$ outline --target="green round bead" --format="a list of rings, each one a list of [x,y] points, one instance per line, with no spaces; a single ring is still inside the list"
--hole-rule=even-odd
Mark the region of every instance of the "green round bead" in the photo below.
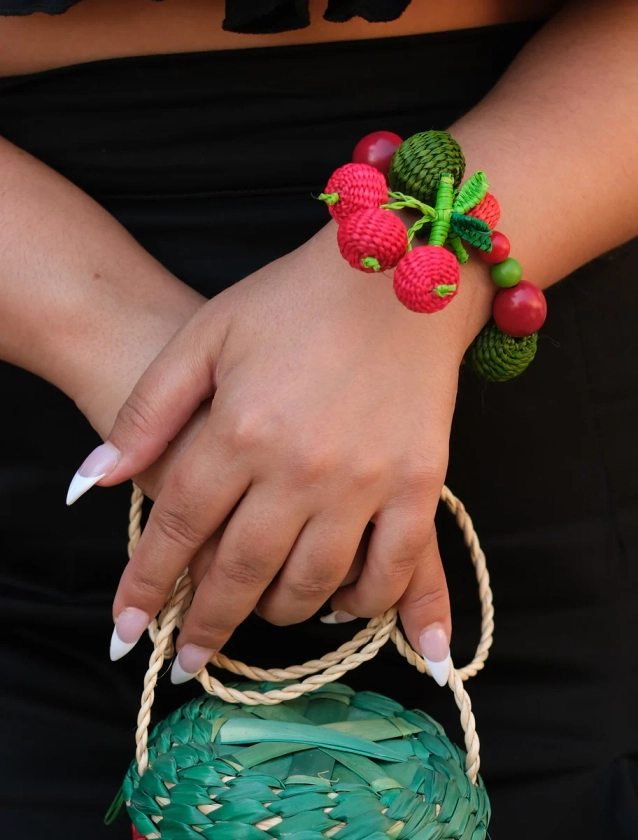
[[[534,359],[537,348],[537,333],[522,338],[518,338],[507,335],[500,330],[492,320],[481,331],[467,350],[464,361],[475,373],[488,381],[498,382],[507,381],[514,378],[522,373]]]
[[[441,175],[447,173],[453,177],[455,190],[460,186],[465,170],[465,160],[460,146],[446,131],[430,130],[413,135],[404,141],[394,154],[388,176],[388,180],[392,190],[404,193],[429,205],[434,206]]]
[[[502,288],[510,288],[517,285],[520,281],[522,277],[522,268],[519,262],[515,259],[508,256],[505,260],[492,266],[491,271],[491,278],[496,285]]]

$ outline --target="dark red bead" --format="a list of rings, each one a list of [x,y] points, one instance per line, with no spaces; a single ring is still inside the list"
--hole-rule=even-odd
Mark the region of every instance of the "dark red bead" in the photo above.
[[[521,280],[516,286],[499,290],[494,299],[492,314],[497,327],[503,332],[513,337],[523,337],[531,335],[539,330],[545,321],[547,313],[547,306],[545,297],[541,289],[529,281]]]
[[[372,166],[387,176],[394,153],[403,142],[402,138],[393,132],[385,131],[377,131],[363,137],[357,144],[353,152],[352,161],[356,163],[364,163]]]
[[[501,262],[509,256],[510,252],[510,241],[504,234],[498,231],[493,231],[492,236],[492,250],[489,252],[478,250],[476,252],[481,259],[489,265],[493,265]]]

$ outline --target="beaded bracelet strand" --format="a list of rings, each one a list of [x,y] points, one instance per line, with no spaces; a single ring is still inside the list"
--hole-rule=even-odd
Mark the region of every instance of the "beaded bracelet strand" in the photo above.
[[[339,227],[337,237],[340,252],[351,266],[369,274],[395,269],[393,284],[396,297],[412,312],[433,313],[444,309],[459,292],[460,266],[470,259],[464,241],[490,268],[491,277],[497,288],[492,310],[492,319],[481,331],[465,354],[465,364],[489,381],[506,381],[522,373],[535,357],[538,333],[546,318],[547,308],[543,291],[522,277],[521,263],[511,257],[508,237],[496,230],[501,210],[483,172],[476,172],[462,185],[466,162],[459,144],[447,132],[432,130],[413,135],[405,141],[392,132],[375,132],[363,138],[354,149],[353,161],[335,170],[321,196]],[[420,215],[408,230],[392,211],[409,208]],[[428,235],[428,244],[415,248],[414,240]]]

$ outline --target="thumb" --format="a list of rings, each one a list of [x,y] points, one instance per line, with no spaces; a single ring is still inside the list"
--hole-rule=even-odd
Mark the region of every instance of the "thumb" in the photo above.
[[[402,623],[408,638],[413,648],[421,653],[431,674],[438,684],[442,686],[448,682],[451,661],[449,642],[451,635],[451,619],[449,598],[446,580],[439,552],[436,532],[432,536],[398,605]]]
[[[72,504],[94,485],[113,486],[137,475],[156,461],[202,403],[214,393],[216,363],[227,333],[220,319],[212,317],[211,302],[203,306],[176,334],[148,367],[119,411],[112,430],[106,441],[91,452],[73,477],[67,495],[67,505]]]

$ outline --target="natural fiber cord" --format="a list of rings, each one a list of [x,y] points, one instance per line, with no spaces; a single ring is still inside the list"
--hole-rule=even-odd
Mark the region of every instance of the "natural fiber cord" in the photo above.
[[[474,660],[462,670],[451,666],[449,683],[460,711],[467,753],[462,753],[446,738],[441,727],[421,711],[407,711],[390,699],[366,691],[358,694],[334,681],[372,657],[391,638],[400,653],[423,674],[428,672],[423,658],[409,645],[398,628],[396,608],[372,620],[353,639],[322,658],[284,669],[261,669],[217,655],[211,663],[255,682],[223,684],[204,670],[196,677],[209,694],[185,705],[148,734],[155,687],[166,658],[174,655],[173,631],[180,627],[193,592],[187,575],[178,580],[164,609],[148,629],[154,646],[145,680],[136,734],[137,751],[123,787],[123,797],[136,828],[146,839],[191,840],[201,836],[215,840],[260,840],[283,837],[287,840],[321,840],[330,836],[344,840],[443,840],[484,840],[489,819],[489,803],[479,775],[479,743],[469,698],[462,682],[483,668],[492,642],[493,616],[492,595],[484,557],[471,521],[460,501],[444,486],[441,496],[462,530],[476,571],[482,612],[481,637]],[[131,502],[129,529],[129,557],[140,539],[143,493],[135,486]]]

